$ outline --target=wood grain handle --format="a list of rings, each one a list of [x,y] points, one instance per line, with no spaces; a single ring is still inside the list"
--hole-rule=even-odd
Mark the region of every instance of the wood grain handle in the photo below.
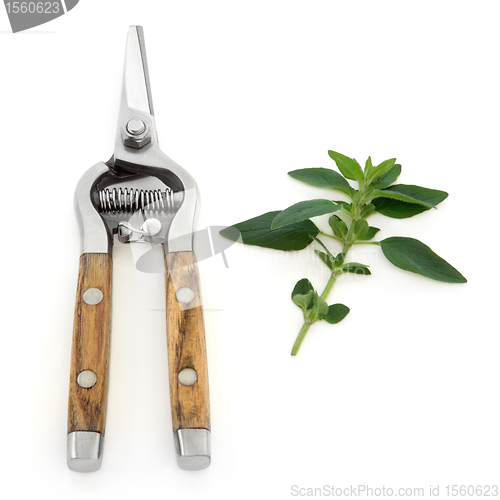
[[[78,281],[75,308],[71,360],[68,415],[68,433],[81,431],[97,432],[104,436],[108,379],[111,315],[111,298],[112,258],[107,254],[84,254],[80,257]]]
[[[173,430],[175,434],[180,429],[210,429],[210,418],[207,362],[202,302],[198,269],[196,258],[193,252],[174,252],[165,254],[166,278],[167,338],[170,390]]]

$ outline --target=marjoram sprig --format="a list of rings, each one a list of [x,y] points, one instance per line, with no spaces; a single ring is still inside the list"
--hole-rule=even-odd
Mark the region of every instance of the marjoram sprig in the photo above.
[[[315,199],[299,202],[281,211],[270,212],[223,229],[220,234],[228,239],[246,244],[286,251],[298,251],[315,242],[321,249],[315,249],[315,253],[328,268],[331,275],[320,295],[307,278],[298,281],[291,294],[292,301],[303,311],[303,324],[294,343],[291,354],[296,355],[311,325],[318,321],[325,321],[334,325],[343,320],[350,311],[348,307],[339,303],[328,305],[326,300],[336,280],[344,273],[371,275],[368,265],[346,260],[352,245],[365,244],[380,246],[385,257],[396,267],[442,282],[453,283],[465,283],[466,279],[461,273],[417,239],[405,237],[390,237],[380,241],[372,241],[380,229],[368,224],[367,219],[375,213],[398,219],[409,218],[435,207],[447,198],[447,192],[412,185],[394,184],[401,172],[401,166],[392,158],[374,166],[370,156],[363,167],[354,159],[333,151],[327,151],[340,172],[325,168],[306,168],[292,171],[288,173],[293,178],[313,186],[339,191],[348,197],[349,201]],[[309,218],[331,214],[328,221],[331,232],[322,232]],[[335,256],[317,236],[321,235],[337,241],[342,247]],[[353,180],[357,185],[357,189],[348,182]]]

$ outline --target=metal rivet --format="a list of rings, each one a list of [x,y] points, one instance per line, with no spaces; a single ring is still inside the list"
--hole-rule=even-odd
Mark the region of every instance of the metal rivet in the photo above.
[[[84,370],[78,375],[77,380],[77,382],[80,387],[85,388],[90,388],[94,386],[96,384],[97,380],[97,375],[91,370]]]
[[[195,297],[195,293],[191,288],[187,287],[182,287],[177,290],[176,295],[177,301],[181,303],[186,304],[190,303]]]
[[[102,301],[103,297],[103,293],[99,289],[95,288],[88,288],[83,294],[83,299],[86,304],[90,305],[94,305],[98,304]]]
[[[138,119],[132,119],[130,120],[129,120],[126,126],[127,130],[127,132],[134,136],[136,136],[140,135],[145,132],[146,128],[145,124],[142,120]]]
[[[178,379],[181,384],[186,386],[190,386],[197,382],[198,378],[197,377],[197,373],[194,369],[188,368],[184,368],[186,369],[181,370],[178,375]]]

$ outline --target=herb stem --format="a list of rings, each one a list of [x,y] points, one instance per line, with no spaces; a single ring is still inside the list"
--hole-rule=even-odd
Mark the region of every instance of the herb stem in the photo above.
[[[334,262],[335,258],[330,251],[322,241],[315,237],[314,238],[315,242],[316,241],[323,247],[327,254]]]
[[[364,186],[360,185],[360,196],[357,201],[353,205],[350,213],[348,213],[352,220],[345,239],[342,239],[330,234],[320,231],[319,234],[336,240],[343,244],[342,252],[345,259],[350,248],[355,244],[360,244],[379,245],[379,242],[368,242],[356,241],[356,236],[354,232],[354,227],[356,222],[361,216],[361,208],[363,204]],[[310,327],[314,322],[311,318],[312,310],[305,319],[293,346],[291,353],[292,357],[296,355]],[[326,300],[336,280],[338,272],[338,268],[334,265],[329,279],[323,291],[319,297],[326,302]],[[313,239],[322,245],[329,255],[333,257],[324,244],[318,238]]]
[[[309,329],[313,322],[307,317],[296,339],[291,352],[291,355],[294,356],[297,354],[300,347]],[[334,284],[336,280],[335,272],[332,272],[328,281],[323,291],[320,296],[325,301]]]
[[[345,255],[346,256],[354,241],[354,229],[355,223],[357,219],[356,215],[354,215],[345,240],[344,243],[342,251]]]
[[[308,319],[306,319],[297,337],[292,349],[291,353],[292,357],[296,355],[301,345],[303,340],[309,329],[312,324],[312,322]]]
[[[320,231],[319,234],[325,236],[326,236],[333,239],[338,241],[342,243],[344,243],[344,240],[341,239],[336,236]]]
[[[349,250],[353,244],[352,242],[348,241],[346,241],[343,246],[342,252],[342,254],[343,252],[346,257]],[[349,233],[348,235],[348,239],[350,237]],[[353,221],[354,223],[354,220]],[[350,232],[350,229],[349,230]]]
[[[334,284],[336,279],[335,272],[332,272],[328,282],[320,296],[321,298],[322,299],[326,301],[326,299]]]
[[[357,241],[352,243],[354,245],[380,245],[380,242],[376,241],[372,242],[362,241]]]

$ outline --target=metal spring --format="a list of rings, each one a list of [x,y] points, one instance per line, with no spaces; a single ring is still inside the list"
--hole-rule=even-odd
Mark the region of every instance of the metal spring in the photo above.
[[[157,190],[144,190],[121,188],[106,189],[98,191],[99,195],[100,211],[107,213],[120,213],[124,212],[133,213],[140,210],[174,213],[174,194],[171,188],[166,187],[165,191]]]

